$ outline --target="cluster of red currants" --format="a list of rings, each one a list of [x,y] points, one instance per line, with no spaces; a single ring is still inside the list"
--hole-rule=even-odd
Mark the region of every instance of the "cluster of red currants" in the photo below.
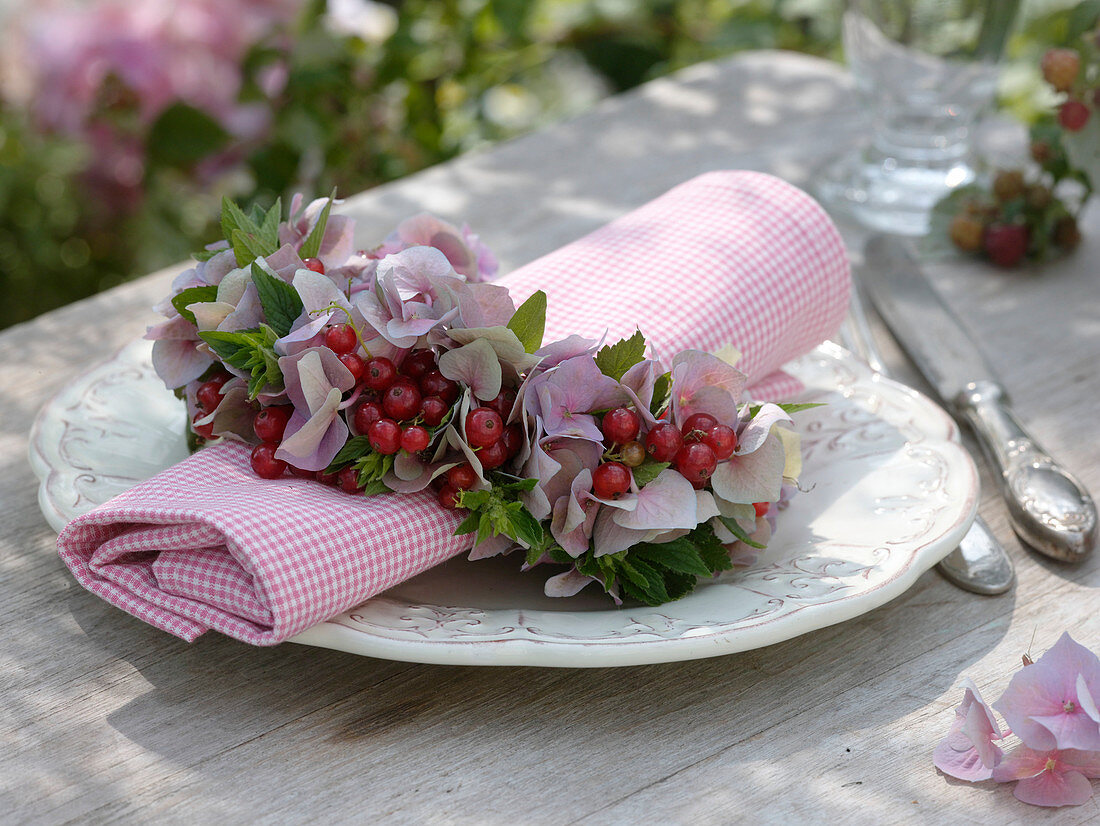
[[[1078,50],[1071,48],[1051,48],[1043,55],[1040,66],[1044,78],[1057,92],[1067,93],[1067,99],[1060,104],[1057,118],[1060,125],[1069,132],[1081,131],[1087,124],[1092,114],[1092,107],[1100,106],[1100,88],[1091,88],[1087,78],[1082,72],[1082,59]],[[1100,46],[1100,32],[1096,43]]]
[[[604,499],[618,499],[629,491],[633,477],[631,469],[640,466],[648,456],[657,462],[668,462],[697,489],[703,489],[719,462],[731,458],[737,446],[736,433],[731,427],[721,424],[710,414],[698,413],[689,416],[680,429],[670,422],[657,423],[640,442],[641,419],[632,408],[617,407],[604,414],[601,427],[606,442],[611,445],[609,459],[598,466],[593,474],[593,490],[597,497]]]
[[[505,424],[511,414],[517,395],[513,388],[503,388],[495,398],[484,405],[473,408],[467,413],[464,422],[467,443],[473,448],[482,467],[486,470],[498,468],[519,453],[523,445],[524,437],[522,426],[517,422]],[[436,487],[440,504],[447,509],[457,508],[458,499],[462,491],[471,489],[477,483],[477,475],[469,463],[464,462],[448,470],[445,475],[438,477]]]

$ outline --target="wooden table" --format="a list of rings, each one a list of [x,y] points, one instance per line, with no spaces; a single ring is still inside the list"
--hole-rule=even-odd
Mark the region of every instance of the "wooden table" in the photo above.
[[[55,536],[37,511],[36,484],[26,459],[28,429],[38,409],[65,383],[143,332],[173,273],[167,270],[0,333],[0,624],[2,628],[0,809],[6,822],[146,822],[568,823],[891,822],[1078,822],[1097,816],[1098,803],[1052,813],[1016,802],[1008,786],[971,786],[946,780],[931,766],[931,750],[950,725],[962,675],[971,675],[991,699],[1000,694],[1028,646],[1038,656],[1066,629],[1090,648],[1100,649],[1100,573],[1096,559],[1074,569],[1039,559],[1014,540],[987,472],[981,510],[1018,565],[1017,589],[995,599],[968,595],[929,571],[902,598],[857,619],[761,650],[706,660],[620,669],[573,670],[428,666],[384,661],[289,644],[262,650],[211,633],[190,646],[131,618],[80,589],[54,553]],[[702,170],[727,167],[761,168],[806,185],[815,167],[861,132],[848,80],[839,66],[795,55],[763,52],[696,68],[606,102],[584,117],[365,194],[349,203],[364,240],[378,238],[401,218],[424,207],[472,223],[510,268],[561,245]],[[1094,209],[1077,255],[1041,271],[1004,274],[976,266],[937,269],[940,285],[968,314],[1017,401],[1020,415],[1092,490],[1100,494],[1100,457],[1094,401],[1100,397],[1100,297],[1093,265],[1100,253],[1100,222]]]

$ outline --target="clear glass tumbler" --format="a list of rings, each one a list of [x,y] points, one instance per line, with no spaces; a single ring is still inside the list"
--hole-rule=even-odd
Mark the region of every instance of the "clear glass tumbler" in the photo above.
[[[952,189],[973,182],[977,172],[970,142],[977,117],[993,102],[1000,58],[1019,7],[1019,0],[847,0],[843,21],[843,44],[859,95],[871,118],[871,134],[863,144],[825,169],[820,186],[822,196],[831,203],[846,206],[863,224],[885,231],[914,235],[927,232],[929,208]]]

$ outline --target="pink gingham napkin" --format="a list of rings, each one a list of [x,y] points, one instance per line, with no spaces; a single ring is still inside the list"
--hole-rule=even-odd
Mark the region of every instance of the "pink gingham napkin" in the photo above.
[[[354,497],[294,476],[266,482],[252,474],[245,445],[225,443],[211,446],[68,524],[57,541],[62,558],[84,587],[133,615],[190,642],[209,628],[259,646],[279,643],[468,548],[470,540],[452,536],[462,516],[439,508],[432,493]],[[833,332],[846,311],[849,285],[848,263],[838,232],[820,207],[803,192],[771,176],[748,172],[721,172],[702,175],[597,231],[502,278],[518,303],[537,288],[548,293],[547,342],[575,333],[615,340],[640,328],[661,355],[687,348],[714,350],[731,343],[744,354],[739,366],[750,374],[757,397],[776,397],[797,389],[797,383],[777,370],[781,364],[813,347]]]

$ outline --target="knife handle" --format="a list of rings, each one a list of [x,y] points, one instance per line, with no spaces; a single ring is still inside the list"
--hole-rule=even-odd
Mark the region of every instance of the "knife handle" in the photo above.
[[[1097,536],[1097,513],[1095,505],[1080,483],[1047,454],[1021,424],[1012,412],[1004,389],[995,381],[978,381],[970,384],[955,401],[957,408],[975,432],[988,458],[1000,470],[1002,489],[1014,530],[1023,541],[1045,555],[1065,562],[1080,562],[1091,552]]]

